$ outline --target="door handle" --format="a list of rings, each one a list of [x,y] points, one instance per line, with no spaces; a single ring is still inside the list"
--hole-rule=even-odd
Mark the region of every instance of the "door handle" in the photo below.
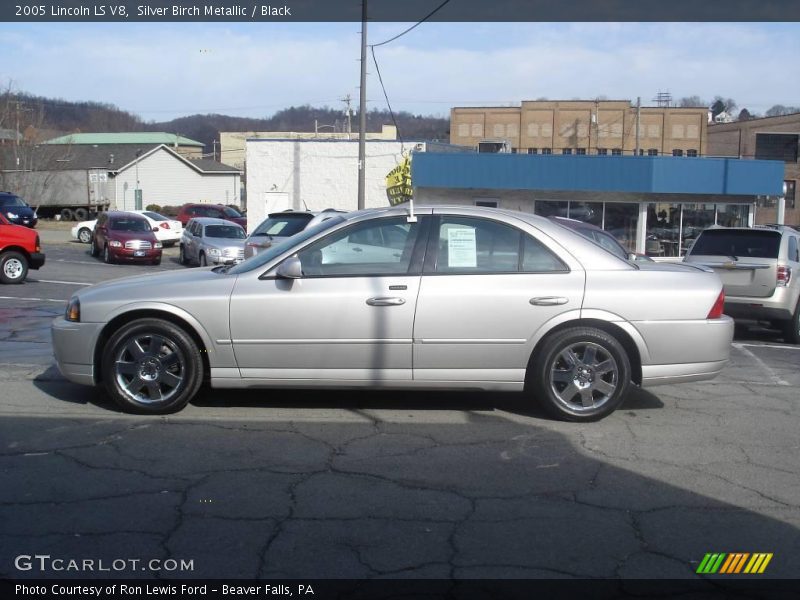
[[[405,299],[397,297],[374,297],[366,300],[366,303],[371,306],[397,306],[405,304]]]
[[[551,296],[549,297],[536,297],[530,299],[530,304],[537,306],[550,306],[563,305],[568,303],[568,298],[564,297],[559,297]]]

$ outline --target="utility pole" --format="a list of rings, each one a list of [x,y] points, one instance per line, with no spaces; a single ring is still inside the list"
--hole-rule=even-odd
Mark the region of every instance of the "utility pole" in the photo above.
[[[640,97],[637,97],[636,113],[635,136],[635,155],[639,157],[640,151],[640,117],[641,101]]]
[[[345,111],[346,119],[346,131],[348,135],[348,139],[351,139],[352,129],[351,118],[352,114],[351,103],[351,97],[349,93],[341,101],[345,103],[346,107]]]
[[[365,149],[366,127],[366,66],[367,34],[367,0],[362,0],[362,19],[361,42],[360,87],[359,143],[358,160],[358,186],[357,207],[360,211],[365,208]]]

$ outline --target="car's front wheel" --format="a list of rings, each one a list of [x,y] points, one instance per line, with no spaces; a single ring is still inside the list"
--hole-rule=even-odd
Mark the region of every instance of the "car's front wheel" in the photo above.
[[[79,230],[78,235],[78,240],[82,243],[90,243],[92,235],[92,233],[90,229],[84,227]]]
[[[3,283],[10,284],[18,284],[24,281],[28,272],[28,262],[26,258],[22,253],[14,251],[9,251],[0,255],[0,279]]]
[[[615,337],[599,329],[588,327],[574,327],[558,332],[547,339],[532,360],[528,383],[536,398],[549,414],[563,420],[583,422],[599,420],[612,412],[624,401],[631,379],[630,361],[624,348]]]
[[[133,321],[124,326],[108,340],[103,353],[102,374],[105,387],[114,400],[124,411],[145,414],[163,414],[179,411],[191,400],[201,386],[203,378],[203,364],[198,344],[182,329],[166,320],[148,318]]]
[[[107,243],[104,247],[103,252],[103,261],[107,264],[113,264],[114,260],[110,253],[108,244]]]

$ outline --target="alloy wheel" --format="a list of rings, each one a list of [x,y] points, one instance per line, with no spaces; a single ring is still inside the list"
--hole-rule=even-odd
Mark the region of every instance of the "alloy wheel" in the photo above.
[[[593,342],[577,342],[564,347],[552,360],[549,373],[550,385],[555,400],[569,411],[586,412],[598,410],[613,397],[619,383],[619,366],[610,352],[602,346]]]
[[[134,402],[144,404],[169,402],[180,390],[186,372],[185,357],[174,341],[154,333],[140,333],[133,336],[122,346],[114,360],[114,376],[121,392]]]

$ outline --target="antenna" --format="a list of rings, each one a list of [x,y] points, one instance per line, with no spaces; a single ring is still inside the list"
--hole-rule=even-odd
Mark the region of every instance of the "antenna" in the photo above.
[[[670,107],[672,102],[672,97],[669,91],[663,92],[659,91],[653,101],[655,101],[659,107],[664,108]]]

